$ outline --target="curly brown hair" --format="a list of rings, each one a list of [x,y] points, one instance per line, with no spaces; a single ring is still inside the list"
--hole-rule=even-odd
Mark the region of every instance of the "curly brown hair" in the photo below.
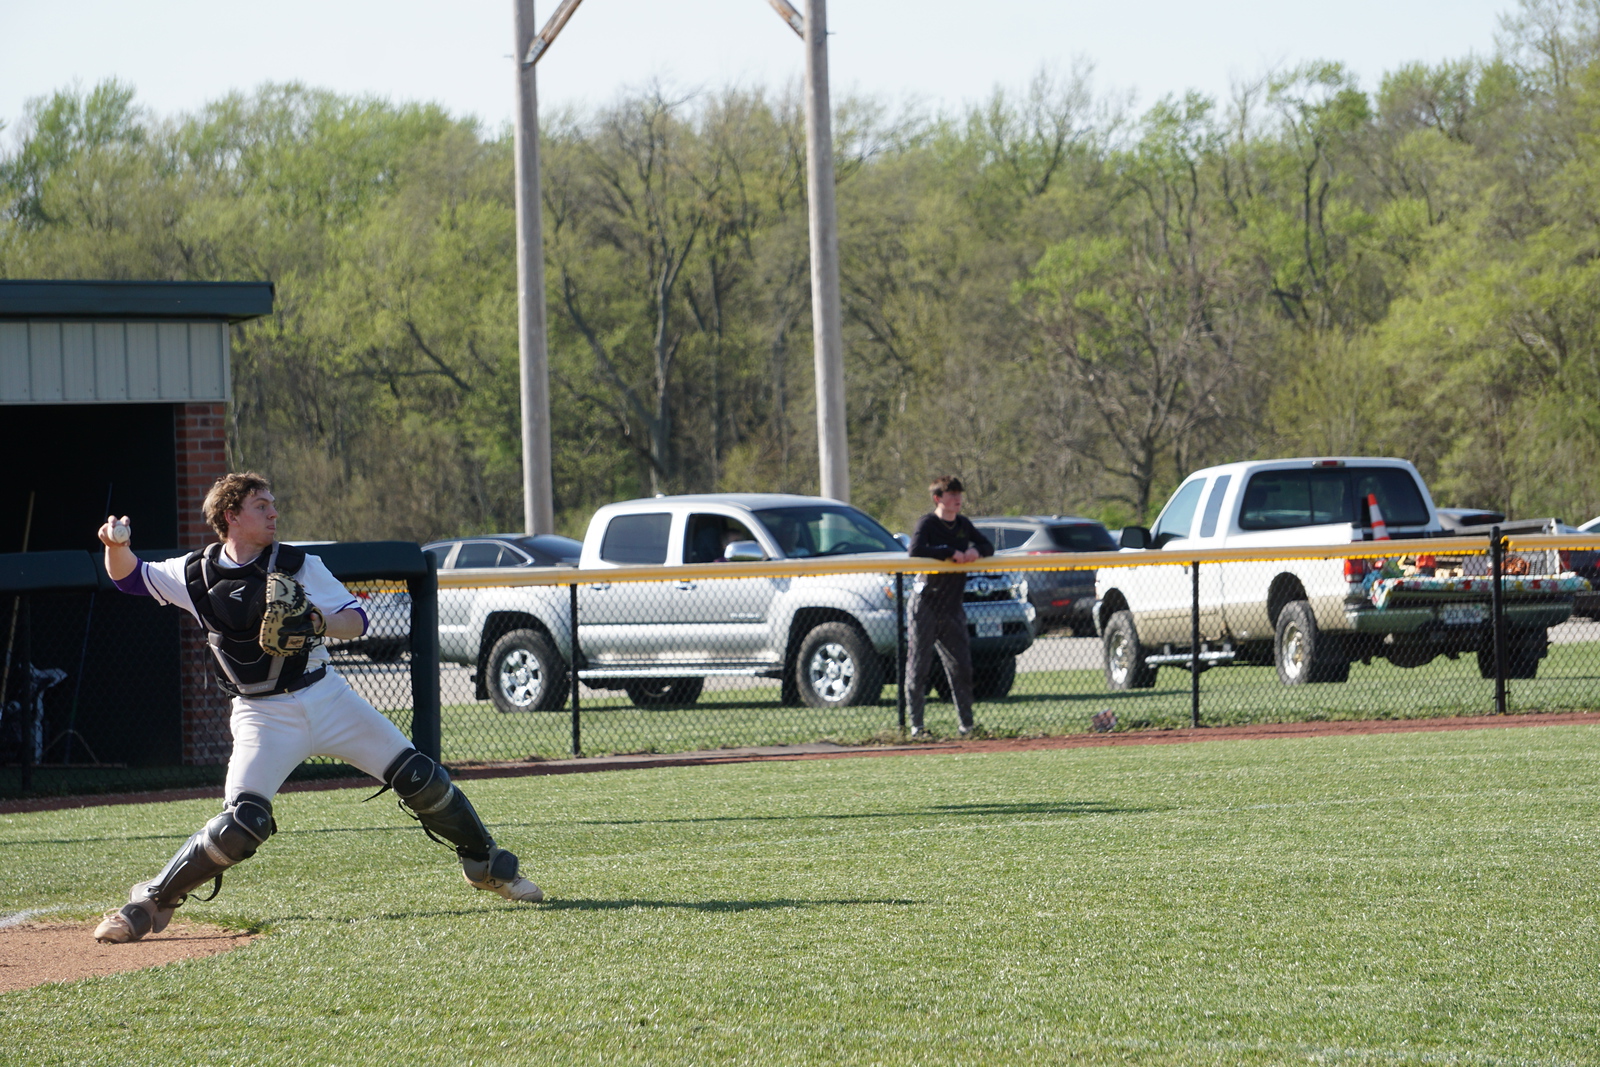
[[[264,477],[252,471],[230,473],[218,479],[208,493],[203,504],[203,515],[208,524],[217,532],[219,539],[226,540],[228,533],[227,513],[239,511],[247,499],[254,493],[260,491],[270,491],[270,482]]]

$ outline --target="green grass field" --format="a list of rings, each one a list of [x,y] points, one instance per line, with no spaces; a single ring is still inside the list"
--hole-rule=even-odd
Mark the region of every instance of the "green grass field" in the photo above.
[[[552,898],[533,908],[467,890],[448,856],[391,806],[356,791],[284,794],[277,807],[282,832],[227,881],[220,899],[183,912],[268,933],[244,951],[164,968],[0,995],[0,1064],[748,1063],[1569,1064],[1600,1062],[1596,869],[1600,856],[1600,728],[1577,725],[1442,733],[754,764],[469,782],[480,809]],[[90,918],[151,873],[216,806],[195,802],[0,816],[3,911],[53,907],[51,918]]]
[[[585,693],[582,700],[582,748],[591,755],[621,752],[679,752],[741,745],[786,744],[828,739],[850,744],[896,739],[898,722],[892,685],[878,705],[829,711],[779,705],[777,686],[734,690],[708,690],[693,707],[670,710],[638,710],[621,695]],[[1475,657],[1468,655],[1452,660],[1441,658],[1421,668],[1401,669],[1381,660],[1353,666],[1348,683],[1290,688],[1280,684],[1272,667],[1232,667],[1204,672],[1201,677],[1201,720],[1210,725],[1338,719],[1399,719],[1493,712],[1494,684],[1478,675]],[[1153,691],[1108,693],[1100,669],[1064,669],[1020,674],[1010,697],[978,704],[976,717],[992,732],[1010,737],[1084,732],[1095,712],[1111,708],[1123,728],[1188,726],[1191,713],[1190,677],[1185,670],[1163,667]],[[442,712],[443,755],[446,761],[523,759],[530,755],[552,758],[570,754],[571,720],[568,712],[502,716],[488,702],[447,705]],[[1518,710],[1567,710],[1600,708],[1600,646],[1588,643],[1553,646],[1536,679],[1508,683],[1509,707]],[[929,705],[928,720],[936,734],[955,732],[955,711],[948,702]],[[398,716],[408,725],[409,711]]]

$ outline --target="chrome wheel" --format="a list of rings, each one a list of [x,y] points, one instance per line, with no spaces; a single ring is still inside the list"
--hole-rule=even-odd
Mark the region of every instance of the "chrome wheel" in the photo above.
[[[1303,630],[1292,621],[1284,625],[1280,640],[1281,644],[1280,659],[1282,672],[1287,680],[1297,680],[1305,676],[1309,663],[1308,641]]]
[[[1118,610],[1106,620],[1103,641],[1104,668],[1107,685],[1113,692],[1152,688],[1155,684],[1158,668],[1145,663],[1145,653],[1131,615],[1127,610]]]
[[[808,680],[814,692],[823,700],[831,704],[841,702],[850,692],[856,673],[855,661],[849,650],[839,643],[830,641],[819,645],[815,650],[808,664],[807,671]]]
[[[545,680],[538,661],[531,651],[523,648],[516,648],[509,652],[501,661],[499,672],[499,687],[506,701],[517,709],[526,709],[536,704],[543,689]]]
[[[1126,632],[1119,630],[1110,635],[1108,656],[1109,670],[1113,681],[1120,686],[1125,686],[1133,668],[1132,658],[1133,654],[1131,643]]]

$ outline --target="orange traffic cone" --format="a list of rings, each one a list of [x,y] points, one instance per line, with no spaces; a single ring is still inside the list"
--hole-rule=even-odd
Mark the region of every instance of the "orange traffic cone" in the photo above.
[[[1369,493],[1367,499],[1371,518],[1372,540],[1390,540],[1386,524],[1377,501],[1375,494]]]

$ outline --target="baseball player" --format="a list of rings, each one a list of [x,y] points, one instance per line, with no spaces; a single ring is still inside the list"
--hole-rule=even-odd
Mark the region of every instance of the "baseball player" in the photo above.
[[[444,767],[419,752],[332,668],[323,638],[349,639],[364,635],[369,621],[359,604],[316,556],[276,541],[277,512],[267,479],[253,473],[231,473],[217,480],[202,507],[219,540],[199,551],[159,563],[141,562],[130,549],[128,518],[109,518],[97,533],[105,547],[105,568],[120,590],[188,610],[206,630],[217,684],[233,696],[230,726],[233,738],[222,811],[192,836],[153,879],[133,886],[128,904],[107,914],[93,934],[99,942],[126,943],[163,930],[188,895],[211,881],[219,891],[223,871],[252,856],[276,829],[271,800],[293,769],[314,754],[340,758],[381,780],[431,836],[455,846],[468,884],[514,901],[537,902],[544,896],[538,886],[520,875],[517,856],[497,846],[464,793],[452,783]]]

